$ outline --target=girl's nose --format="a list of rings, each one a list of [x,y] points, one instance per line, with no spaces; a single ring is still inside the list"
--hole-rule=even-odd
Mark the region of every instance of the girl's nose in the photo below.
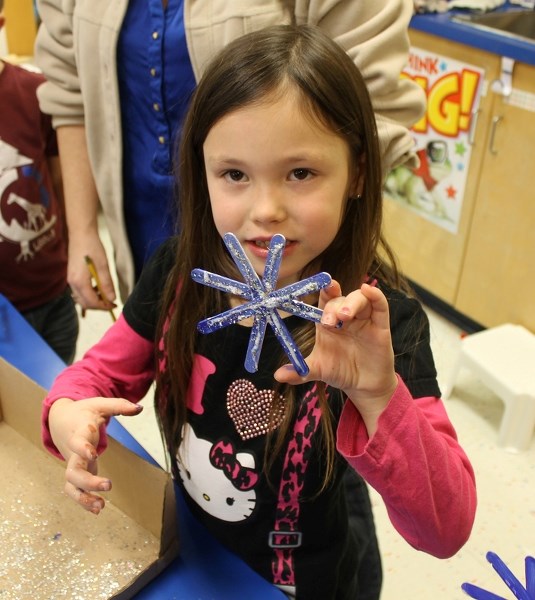
[[[273,186],[266,186],[259,189],[255,190],[255,194],[252,200],[251,209],[251,217],[253,221],[261,223],[280,222],[286,218],[287,212],[286,206],[287,204],[282,191]]]

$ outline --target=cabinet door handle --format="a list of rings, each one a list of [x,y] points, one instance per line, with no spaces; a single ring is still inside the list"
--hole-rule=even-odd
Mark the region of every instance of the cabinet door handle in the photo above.
[[[478,109],[474,111],[473,110],[470,122],[469,132],[468,139],[468,143],[473,146],[475,142],[475,138],[477,127],[478,119],[481,111],[482,110]]]
[[[498,153],[494,146],[496,130],[498,123],[504,118],[501,116],[494,116],[492,120],[492,127],[490,136],[489,147],[490,152],[495,155]]]

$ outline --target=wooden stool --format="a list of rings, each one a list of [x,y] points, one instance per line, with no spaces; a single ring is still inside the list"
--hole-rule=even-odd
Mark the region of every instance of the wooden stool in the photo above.
[[[526,450],[530,444],[535,426],[535,335],[520,325],[505,324],[467,336],[462,340],[458,358],[445,389],[444,398],[449,398],[460,369],[467,366],[506,404],[498,435],[498,444],[512,450]]]

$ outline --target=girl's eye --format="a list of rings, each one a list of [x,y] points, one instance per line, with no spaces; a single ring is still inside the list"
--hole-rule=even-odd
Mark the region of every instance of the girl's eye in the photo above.
[[[311,171],[309,169],[303,168],[297,168],[299,169],[294,169],[290,174],[290,179],[293,179],[301,181],[308,179],[311,175]]]
[[[238,170],[230,170],[225,172],[224,176],[234,182],[238,182],[243,181],[244,177],[244,173]]]

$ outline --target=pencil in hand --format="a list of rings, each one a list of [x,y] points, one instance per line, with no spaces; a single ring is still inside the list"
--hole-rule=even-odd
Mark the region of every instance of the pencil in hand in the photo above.
[[[98,274],[94,264],[90,256],[86,255],[85,259],[89,272],[91,276],[93,286],[96,292],[99,299],[108,304],[112,305],[113,303],[107,298],[102,289]],[[113,322],[115,322],[116,318],[112,308],[110,308],[109,312],[112,318]]]

